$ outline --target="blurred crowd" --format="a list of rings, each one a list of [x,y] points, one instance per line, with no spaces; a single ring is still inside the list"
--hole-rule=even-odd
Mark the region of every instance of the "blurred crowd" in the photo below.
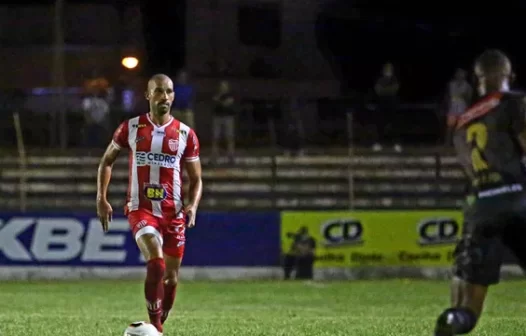
[[[203,99],[193,84],[190,74],[183,70],[174,76],[175,101],[172,107],[173,116],[194,128],[210,149],[213,156],[233,157],[236,153],[236,147],[273,147],[289,155],[302,155],[306,147],[331,145],[344,147],[349,144],[349,139],[360,146],[370,146],[372,150],[402,152],[404,145],[426,144],[441,145],[448,143],[449,131],[457,116],[465,110],[473,97],[473,89],[466,79],[466,71],[457,69],[450,82],[446,85],[442,98],[423,106],[407,104],[400,99],[399,92],[404,83],[398,79],[395,64],[385,63],[368,95],[350,95],[337,100],[320,98],[314,101],[307,101],[299,97],[291,97],[284,94],[282,99],[273,100],[255,99],[240,96],[235,89],[235,80],[230,77],[218,77],[215,92],[206,98],[210,107],[208,125],[200,124],[198,116],[204,112],[196,109],[196,99]],[[66,132],[66,147],[103,148],[107,144],[115,127],[123,120],[147,110],[147,105],[140,91],[111,86],[102,76],[88,81],[83,88],[67,95],[77,97],[73,104],[69,104],[65,116],[66,131],[56,126],[58,115],[45,109],[46,104],[56,106],[57,99],[54,93],[13,91],[0,95],[0,103],[3,137],[0,141],[0,147],[9,148],[15,145],[16,136],[12,121],[12,112],[20,112],[25,142],[30,146],[54,147],[59,145],[57,133]],[[315,105],[317,120],[305,118],[304,109],[307,104]],[[353,115],[351,126],[349,126],[349,115]],[[263,142],[258,142],[256,138],[266,138]]]

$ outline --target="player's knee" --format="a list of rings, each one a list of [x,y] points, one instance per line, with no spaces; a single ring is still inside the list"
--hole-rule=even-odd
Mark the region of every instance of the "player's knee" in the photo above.
[[[164,282],[166,285],[173,286],[177,286],[178,282],[178,274],[175,272],[170,272],[164,275]]]
[[[170,285],[176,286],[178,282],[178,277],[179,271],[178,267],[170,267],[170,263],[168,263],[167,267],[164,274],[164,280],[165,284]]]
[[[158,235],[151,233],[146,233],[136,238],[138,247],[146,260],[150,260],[159,258],[163,258],[162,243]]]

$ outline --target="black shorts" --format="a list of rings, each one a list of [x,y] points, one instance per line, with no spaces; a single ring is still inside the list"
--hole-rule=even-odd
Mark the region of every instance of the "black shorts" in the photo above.
[[[520,193],[502,195],[479,200],[464,210],[464,224],[462,236],[455,249],[454,256],[455,260],[453,270],[454,275],[469,283],[486,286],[499,283],[500,277],[500,271],[503,261],[503,257],[507,249],[516,257],[521,267],[526,271],[526,193]]]

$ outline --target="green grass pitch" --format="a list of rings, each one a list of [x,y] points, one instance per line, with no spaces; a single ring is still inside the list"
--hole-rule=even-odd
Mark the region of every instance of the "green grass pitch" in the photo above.
[[[359,336],[430,335],[435,318],[448,304],[448,284],[444,282],[405,280],[387,280],[383,281],[331,282],[321,283],[287,282],[185,282],[180,285],[175,308],[165,327],[165,336],[234,336],[238,335],[263,336],[300,336],[304,335],[323,336],[354,335]],[[140,281],[81,281],[77,282],[0,282],[0,336],[120,336],[129,322],[147,319]],[[473,334],[481,336],[517,336],[526,334],[526,283],[517,281],[503,283],[491,289],[483,318]]]

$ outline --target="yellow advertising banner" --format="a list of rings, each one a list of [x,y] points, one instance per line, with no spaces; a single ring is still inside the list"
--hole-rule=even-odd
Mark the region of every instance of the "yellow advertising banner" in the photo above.
[[[303,230],[308,231],[303,237],[310,236],[316,242],[315,253],[316,258],[315,267],[389,266],[451,266],[455,243],[460,236],[461,231],[462,215],[461,211],[372,211],[330,212],[282,212],[281,219],[281,236],[282,252],[286,253],[290,252],[295,240],[299,241],[299,233]]]

